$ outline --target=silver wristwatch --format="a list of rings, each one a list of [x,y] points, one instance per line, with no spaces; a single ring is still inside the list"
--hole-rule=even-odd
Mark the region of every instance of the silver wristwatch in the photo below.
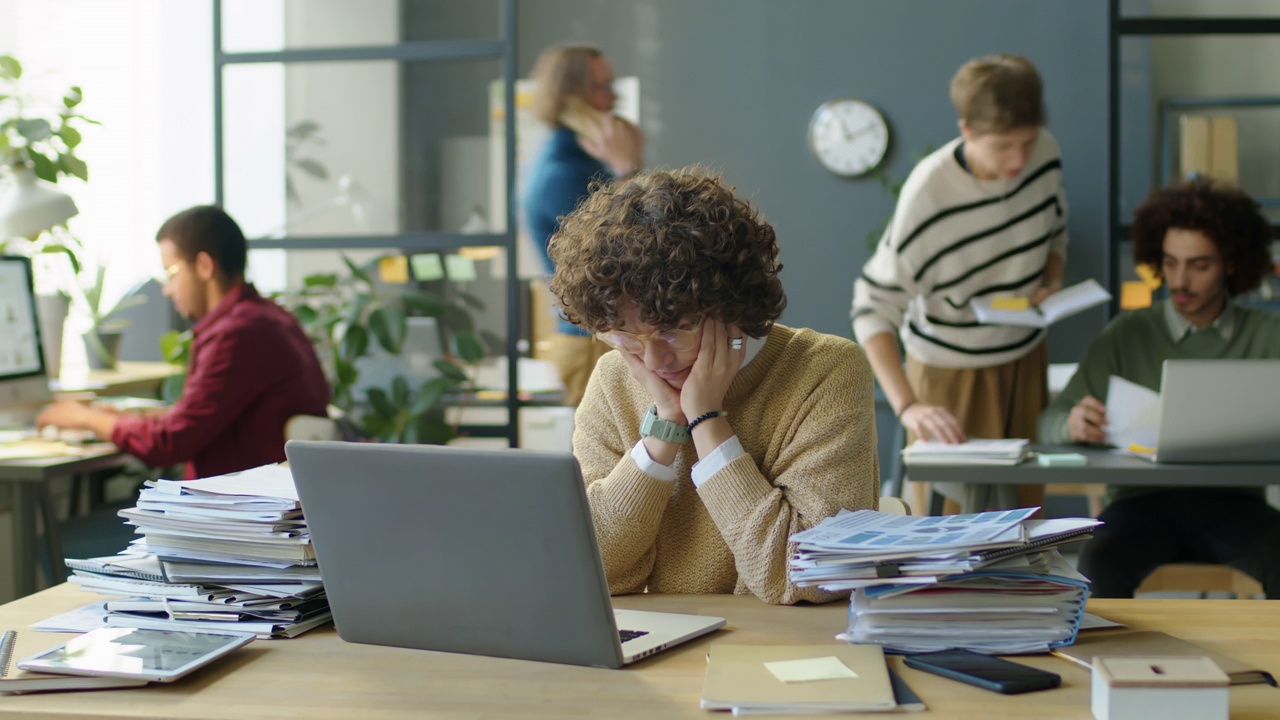
[[[657,414],[656,406],[650,406],[643,419],[640,429],[640,433],[642,437],[652,436],[663,441],[676,444],[688,444],[692,438],[686,426],[662,419]]]

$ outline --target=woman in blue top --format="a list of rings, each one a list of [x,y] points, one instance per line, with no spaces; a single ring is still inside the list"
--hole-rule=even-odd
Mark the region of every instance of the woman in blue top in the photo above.
[[[643,166],[644,136],[636,126],[612,114],[617,96],[613,91],[614,73],[612,65],[597,47],[586,45],[567,45],[551,47],[540,56],[532,73],[536,85],[533,109],[535,116],[553,129],[530,173],[523,206],[529,229],[542,255],[549,275],[555,269],[546,253],[547,243],[560,225],[560,219],[571,212],[588,193],[591,182],[632,175]],[[578,405],[597,359],[612,348],[592,338],[591,334],[561,319],[551,354],[566,389],[565,404]]]

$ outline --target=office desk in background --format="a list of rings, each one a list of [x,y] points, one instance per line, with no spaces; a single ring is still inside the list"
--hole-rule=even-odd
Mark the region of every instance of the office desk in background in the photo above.
[[[175,683],[135,689],[4,697],[0,701],[0,715],[76,717],[193,718],[226,717],[247,720],[254,718],[515,718],[727,718],[698,709],[709,646],[713,643],[766,644],[829,644],[846,623],[848,603],[798,607],[769,606],[750,596],[635,595],[615,598],[616,607],[719,615],[728,619],[727,628],[664,652],[619,671],[344,643],[330,626],[287,640],[256,642]],[[1096,600],[1089,603],[1090,610],[1137,630],[1160,630],[1280,674],[1280,603],[1263,601],[1139,600]],[[1004,696],[903,667],[900,658],[890,660],[930,709],[923,717],[971,719],[1090,718],[1090,673],[1074,664],[1045,655],[1020,658],[1022,662],[1061,674],[1062,688],[1016,696]],[[66,635],[30,632],[27,625],[91,601],[93,596],[62,585],[0,607],[0,629],[19,629],[15,658],[22,658],[68,639]],[[1274,719],[1280,691],[1262,684],[1230,688],[1231,720]]]
[[[182,367],[164,362],[119,362],[115,370],[88,370],[82,374],[67,374],[50,384],[54,394],[91,392],[99,396],[114,396],[127,395],[151,397],[158,397],[161,385],[168,378],[184,372]]]
[[[1059,466],[1041,466],[1033,459],[1014,466],[907,464],[907,478],[913,481],[1007,484],[1057,484],[1098,483],[1111,485],[1202,486],[1244,487],[1280,484],[1280,463],[1161,464],[1106,449],[1078,446],[1054,446],[1036,445],[1031,449],[1043,453],[1078,453],[1086,457],[1088,465],[1071,467]]]
[[[57,513],[52,500],[49,483],[54,479],[122,467],[128,462],[130,456],[121,452],[112,444],[86,445],[81,455],[32,458],[0,461],[0,483],[13,487],[12,529],[10,551],[12,557],[15,592],[21,597],[36,591],[37,546],[40,538],[37,529],[37,517],[44,527],[44,542],[51,565],[52,575],[49,579],[51,586],[66,579]]]

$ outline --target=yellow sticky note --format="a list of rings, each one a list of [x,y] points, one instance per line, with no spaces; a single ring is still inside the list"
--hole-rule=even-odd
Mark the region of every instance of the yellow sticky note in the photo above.
[[[1029,310],[1030,304],[1029,298],[1024,297],[1004,296],[1000,296],[992,299],[992,310],[1019,311]]]
[[[1144,264],[1136,265],[1136,273],[1145,285],[1152,290],[1159,288],[1162,284],[1162,280],[1151,266]]]
[[[1152,288],[1143,281],[1126,281],[1122,283],[1120,304],[1121,309],[1128,310],[1149,307],[1152,303]]]
[[[409,269],[407,256],[389,256],[381,258],[378,265],[379,274],[382,281],[387,283],[404,284],[409,283]]]
[[[765,667],[776,677],[784,683],[837,679],[858,678],[857,674],[845,665],[835,655],[826,657],[770,662],[764,663]]]

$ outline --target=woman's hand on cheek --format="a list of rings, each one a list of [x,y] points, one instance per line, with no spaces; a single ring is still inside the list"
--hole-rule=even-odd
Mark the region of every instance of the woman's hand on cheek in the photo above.
[[[709,318],[704,323],[699,354],[680,393],[680,405],[686,417],[695,418],[710,411],[723,410],[724,398],[746,355],[745,338],[739,329]],[[731,339],[742,339],[741,347],[736,349],[731,346]]]
[[[657,409],[659,417],[665,420],[682,424],[688,423],[681,409],[681,393],[647,367],[641,357],[630,353],[618,351],[628,365],[631,374],[650,394]]]

